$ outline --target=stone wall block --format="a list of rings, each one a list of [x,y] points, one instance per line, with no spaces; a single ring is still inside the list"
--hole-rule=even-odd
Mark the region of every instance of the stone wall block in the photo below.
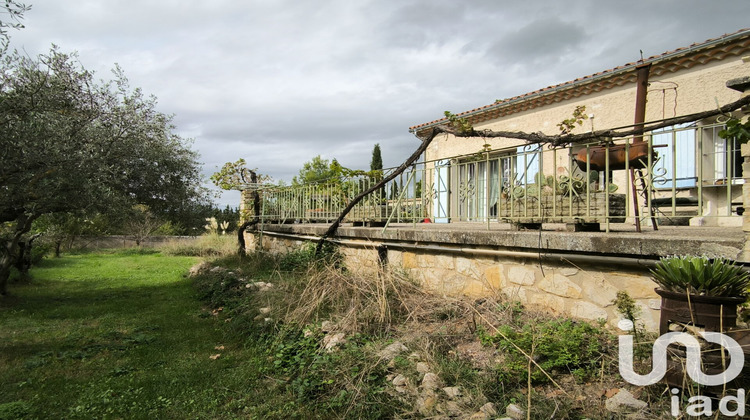
[[[529,303],[527,289],[526,287],[516,286],[508,286],[501,289],[502,293],[508,300],[513,301],[519,301],[524,304]]]
[[[474,279],[479,279],[481,275],[481,272],[476,260],[468,258],[460,257],[456,257],[454,262],[455,264],[456,270],[458,273]]]
[[[658,298],[658,296],[654,290],[657,286],[647,275],[642,275],[622,273],[604,273],[604,277],[607,282],[614,286],[619,290],[627,291],[630,296],[634,299],[647,299]]]
[[[403,257],[403,252],[389,249],[387,253],[388,263],[393,267],[404,267],[403,262],[402,255]]]
[[[460,293],[466,296],[478,298],[489,295],[493,291],[487,285],[486,283],[480,280],[470,279],[465,279],[463,289]]]
[[[402,264],[403,268],[408,269],[419,268],[419,266],[417,262],[417,258],[415,253],[406,251],[402,253]]]
[[[257,238],[255,234],[250,232],[246,232],[245,231],[244,236],[246,247],[247,252],[251,252],[255,251],[259,249],[258,246]]]
[[[559,273],[567,277],[571,277],[575,275],[580,271],[578,268],[572,267],[567,267],[559,269]]]
[[[661,299],[650,299],[646,301],[646,304],[650,309],[659,311],[661,307]]]
[[[409,277],[422,287],[426,289],[430,290],[430,281],[426,278],[425,273],[427,271],[416,268],[411,269],[405,269],[405,270]]]
[[[612,301],[616,298],[618,289],[608,282],[604,280],[601,276],[589,275],[585,275],[580,281],[583,291],[583,295],[588,301],[592,302],[601,307],[605,308],[613,305]]]
[[[577,299],[582,296],[582,288],[577,284],[570,280],[569,278],[558,273],[546,275],[538,284],[539,289],[558,296]]]
[[[529,286],[534,284],[536,280],[536,272],[534,269],[518,265],[514,265],[508,269],[508,281],[515,284]]]
[[[540,293],[526,293],[528,304],[538,306],[545,310],[559,315],[565,311],[566,303],[566,299],[560,296],[547,293]]]
[[[452,271],[436,269],[425,270],[425,269],[418,268],[410,270],[415,274],[415,278],[420,278],[422,287],[435,293],[450,295],[458,295],[462,294],[466,282],[464,277],[459,275]]]
[[[504,267],[501,263],[496,265],[485,268],[483,272],[483,276],[487,283],[489,288],[497,290],[502,289],[506,287],[506,279],[504,276]]]
[[[640,320],[643,324],[646,330],[653,331],[658,331],[659,327],[660,311],[651,309],[650,300],[640,300],[635,303],[640,307],[641,311]]]
[[[608,312],[603,308],[590,302],[577,300],[572,300],[568,302],[568,308],[566,308],[566,312],[573,317],[590,321],[595,321],[601,319],[608,320]]]
[[[437,287],[436,289],[446,296],[465,294],[467,284],[465,277],[454,272],[450,272],[444,269],[441,276],[435,280]]]
[[[437,268],[437,262],[434,254],[429,254],[425,253],[423,254],[417,254],[417,260],[420,267],[425,268]]]
[[[435,255],[435,261],[436,267],[447,270],[455,270],[455,263],[456,257],[448,255]]]

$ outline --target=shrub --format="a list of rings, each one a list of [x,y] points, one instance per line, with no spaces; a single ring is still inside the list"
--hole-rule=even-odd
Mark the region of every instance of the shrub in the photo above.
[[[31,405],[24,401],[15,401],[11,402],[5,403],[0,404],[0,420],[7,420],[24,418],[29,415],[31,409]]]
[[[309,241],[305,243],[297,249],[282,256],[279,261],[279,269],[287,271],[293,271],[302,269],[306,269],[313,265],[320,267],[335,267],[339,268],[342,266],[343,258],[336,246],[330,242],[324,242],[321,248],[321,252],[316,255],[317,247],[317,243]]]
[[[395,401],[385,392],[387,369],[384,364],[365,352],[369,342],[365,336],[356,334],[347,338],[347,341],[334,351],[327,351],[321,347],[321,341],[324,335],[318,326],[309,325],[304,330],[298,327],[288,325],[281,328],[269,347],[269,357],[273,362],[265,372],[271,375],[278,375],[285,378],[286,388],[294,395],[296,400],[317,416],[343,418],[392,418],[396,412],[402,409],[401,403]]]
[[[579,379],[585,379],[594,374],[600,365],[605,349],[607,334],[603,329],[587,323],[565,319],[553,319],[540,322],[533,320],[526,321],[519,329],[506,325],[499,327],[498,333],[492,335],[485,333],[479,334],[484,345],[492,344],[504,351],[505,363],[497,367],[499,380],[503,382],[521,384],[529,378],[528,359],[519,349],[532,357],[539,367],[549,374],[556,371],[569,372]],[[531,378],[533,383],[543,383],[548,381],[547,375],[532,365]]]
[[[37,265],[45,257],[51,253],[54,249],[53,243],[45,242],[35,242],[31,249],[31,261],[32,265]]]

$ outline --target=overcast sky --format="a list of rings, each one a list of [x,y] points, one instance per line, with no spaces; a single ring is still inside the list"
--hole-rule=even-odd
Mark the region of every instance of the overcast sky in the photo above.
[[[750,0],[632,0],[628,1],[558,0],[513,1],[399,0],[375,1],[343,0],[232,0],[26,0],[32,7],[23,22],[27,28],[10,31],[12,48],[24,49],[31,56],[47,51],[54,42],[65,52],[77,51],[84,66],[103,79],[111,79],[110,69],[118,62],[133,85],[158,98],[160,111],[174,115],[179,134],[194,139],[207,177],[225,162],[245,158],[251,166],[277,180],[290,180],[304,163],[318,154],[327,159],[336,158],[347,168],[368,169],[374,143],[381,144],[385,166],[397,166],[419,145],[407,127],[441,118],[445,109],[456,113],[630,62],[656,54],[750,27]],[[224,194],[218,203],[237,205],[238,194]]]

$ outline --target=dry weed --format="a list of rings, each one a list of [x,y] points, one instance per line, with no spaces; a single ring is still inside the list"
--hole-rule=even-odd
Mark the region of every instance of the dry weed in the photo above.
[[[394,325],[407,319],[412,311],[415,297],[425,295],[424,291],[415,283],[403,275],[382,271],[372,276],[353,274],[331,267],[313,268],[308,271],[303,289],[298,293],[292,293],[285,319],[289,322],[303,325],[325,319],[333,321],[339,330],[351,332],[382,332],[390,330]]]

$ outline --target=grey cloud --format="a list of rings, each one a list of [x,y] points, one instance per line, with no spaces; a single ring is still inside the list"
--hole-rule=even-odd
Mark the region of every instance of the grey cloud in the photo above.
[[[510,65],[514,63],[519,63],[535,65],[547,65],[554,64],[573,52],[577,52],[585,40],[587,35],[584,27],[576,23],[567,22],[555,17],[550,17],[533,22],[512,33],[505,34],[488,48],[488,56],[496,61],[505,65]]]
[[[179,133],[195,139],[195,147],[201,154],[207,176],[224,163],[242,158],[275,178],[289,180],[304,162],[319,154],[353,168],[367,168],[373,144],[380,142],[386,167],[400,164],[419,144],[407,127],[441,118],[444,110],[459,112],[636,60],[640,48],[648,56],[746,27],[750,4],[747,0],[677,0],[610,2],[587,0],[517,2],[434,0],[393,0],[375,1],[323,0],[309,3],[289,0],[260,1],[92,0],[85,2],[61,2],[57,0],[34,0],[23,30],[11,32],[13,46],[23,46],[31,56],[47,50],[53,41],[65,51],[79,50],[82,63],[104,79],[115,62],[120,63],[133,84],[158,97],[160,111],[174,115]]]
[[[379,26],[380,34],[388,45],[397,47],[414,49],[423,48],[432,43],[443,44],[456,36],[464,26],[465,6],[461,2],[445,1],[411,1],[403,3],[400,7],[393,9]]]

